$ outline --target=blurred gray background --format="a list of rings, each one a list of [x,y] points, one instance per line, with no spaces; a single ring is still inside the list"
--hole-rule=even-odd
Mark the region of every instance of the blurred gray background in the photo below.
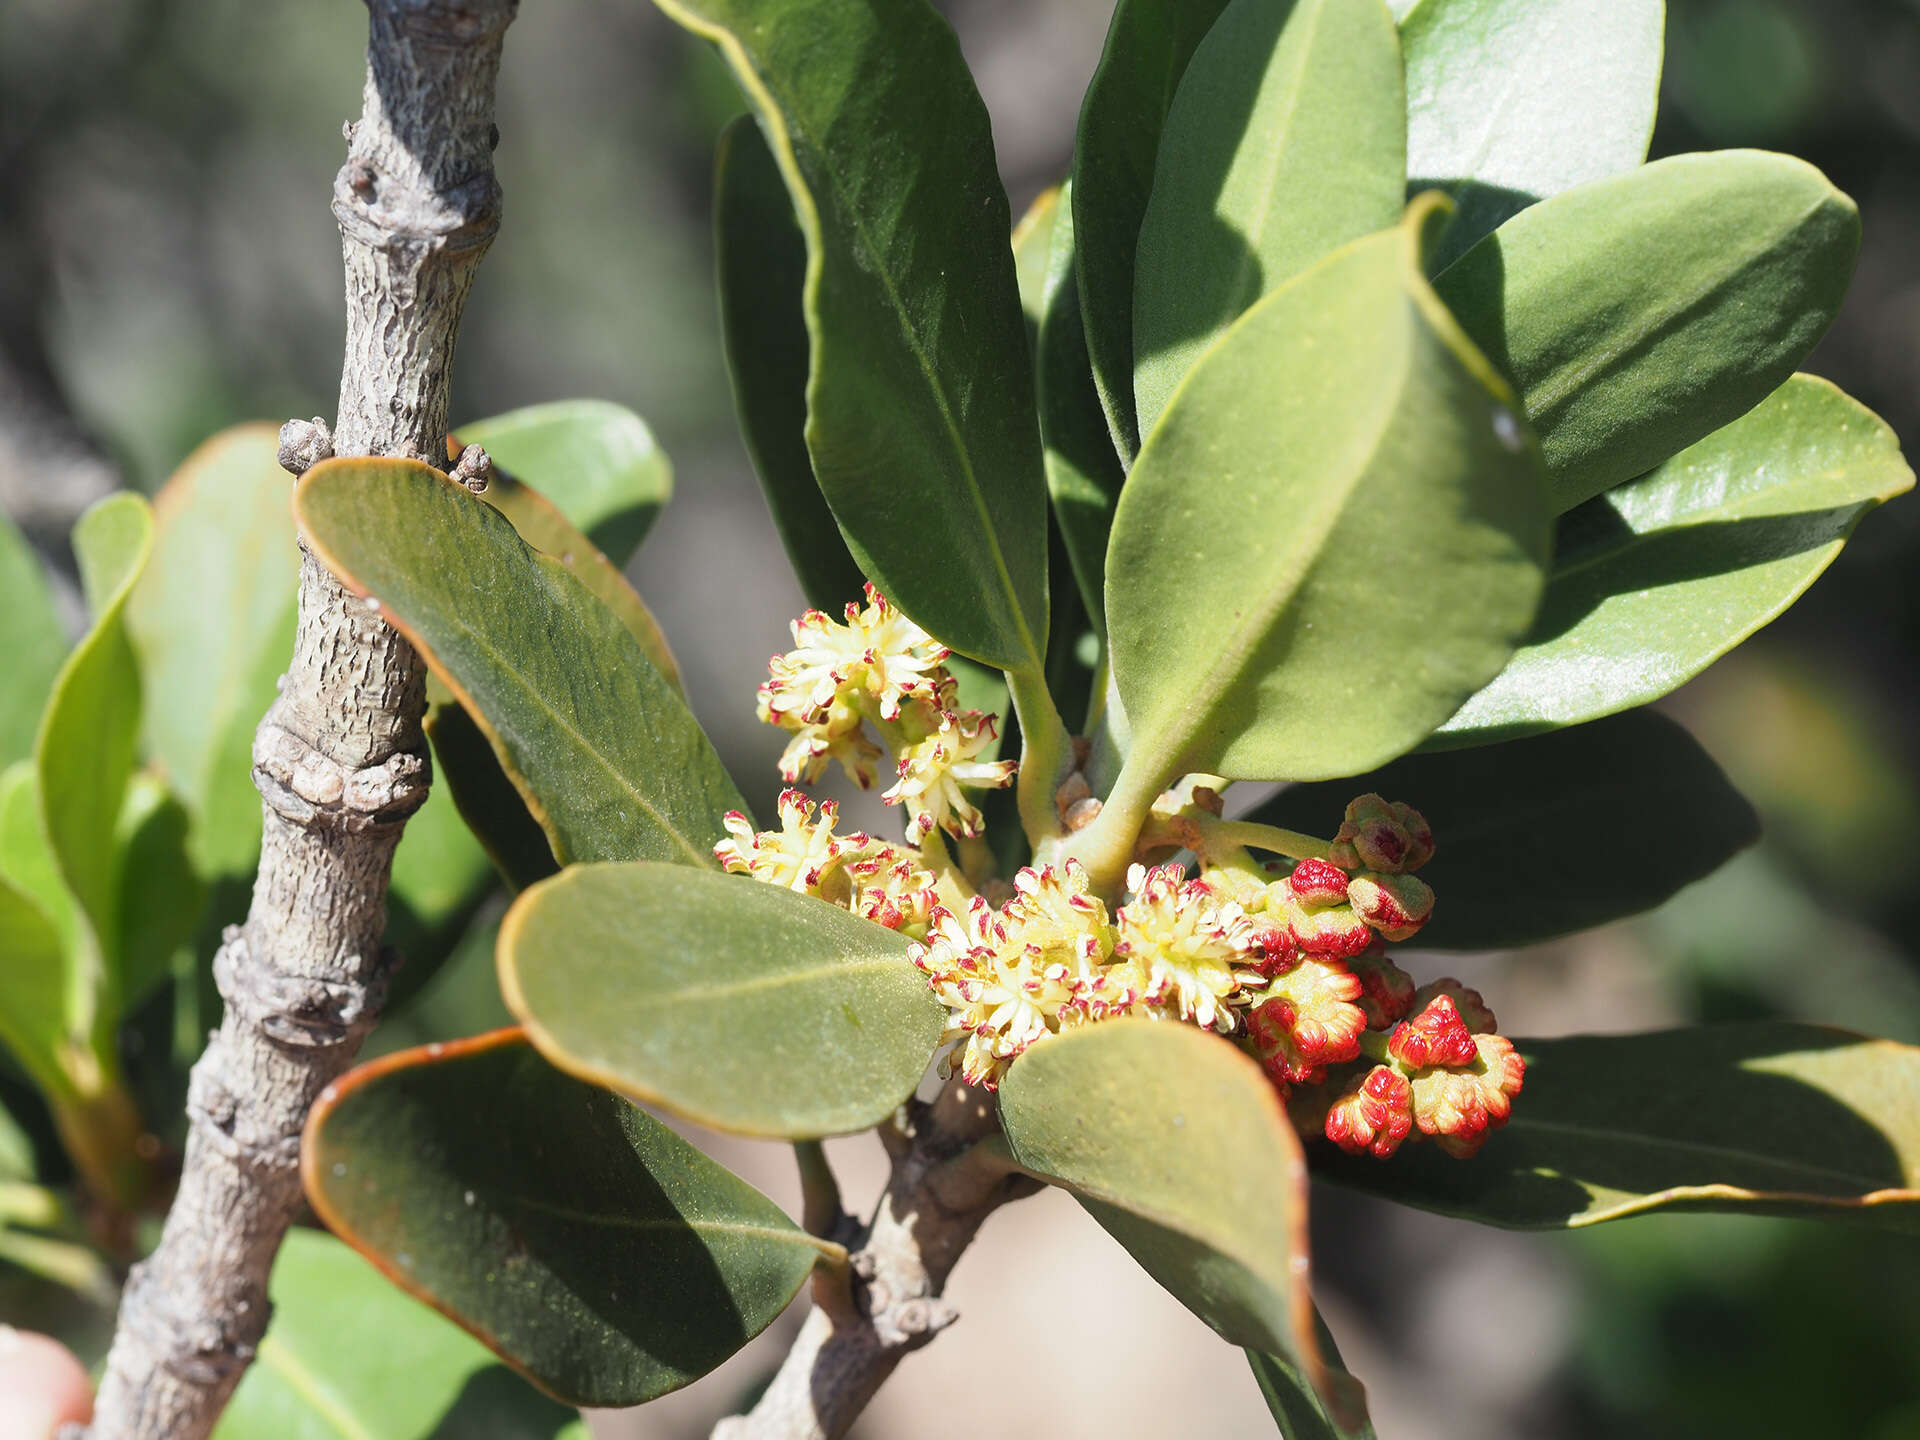
[[[328,204],[343,120],[358,113],[365,11],[348,0],[5,0],[0,6],[0,503],[64,566],[65,529],[84,504],[118,484],[152,491],[197,441],[238,420],[332,413],[342,327],[339,244]],[[779,735],[753,723],[752,689],[800,603],[735,430],[717,339],[708,220],[712,139],[741,104],[716,60],[639,0],[527,0],[506,44],[497,161],[508,211],[469,308],[456,375],[455,422],[543,400],[593,394],[629,404],[649,420],[677,466],[679,493],[629,571],[678,650],[694,706],[755,803],[772,800]],[[1316,1261],[1323,1305],[1387,1440],[1498,1436],[1920,1436],[1920,1243],[1805,1223],[1699,1217],[1650,1218],[1567,1236],[1507,1236],[1323,1189],[1315,1198]],[[1877,513],[1805,603],[1671,702],[1766,815],[1764,844],[1657,914],[1558,945],[1449,965],[1486,992],[1511,1034],[1638,1029],[1697,1018],[1791,1014],[1920,1041],[1920,810],[1915,641],[1920,627],[1920,501]],[[1256,1436],[1273,1432],[1244,1361],[1167,1297],[1069,1200],[1050,1194],[994,1218],[953,1280],[964,1321],[904,1367],[861,1426],[861,1436]],[[1861,203],[1867,240],[1842,320],[1811,362],[1920,444],[1920,0],[1673,0],[1658,153],[1746,144],[1793,151],[1820,165]],[[987,99],[1014,212],[1065,171],[1077,106],[1107,25],[1107,0],[955,0],[946,5]],[[775,1364],[796,1314],[721,1371],[679,1395],[599,1424],[604,1436],[701,1435]],[[465,964],[440,981],[436,1025],[488,1023],[495,1011],[484,964]],[[781,1200],[796,1199],[785,1150],[722,1140],[715,1151]],[[854,1199],[879,1185],[878,1146],[854,1139],[833,1146]]]

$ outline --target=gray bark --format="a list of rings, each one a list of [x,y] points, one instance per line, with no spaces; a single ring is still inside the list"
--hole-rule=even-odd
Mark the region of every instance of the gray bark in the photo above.
[[[209,1433],[268,1327],[267,1279],[276,1251],[301,1202],[298,1157],[301,1129],[314,1098],[350,1064],[380,1009],[394,957],[381,946],[390,863],[407,818],[425,799],[430,770],[422,730],[424,667],[409,646],[308,553],[302,563],[296,648],[278,698],[257,730],[252,759],[266,817],[261,864],[246,925],[230,929],[214,964],[226,1015],[193,1073],[188,1102],[191,1125],[180,1185],[158,1249],[130,1277],[96,1407],[92,1440],[200,1440]],[[499,223],[500,198],[491,163],[494,93],[502,39],[518,0],[372,0],[363,119],[348,127],[349,155],[333,189],[345,257],[347,329],[333,454],[407,456],[444,468],[449,370],[462,309],[476,269]],[[283,463],[300,470],[327,451],[325,427],[297,422],[284,433]]]
[[[916,1106],[907,1122],[884,1134],[894,1159],[887,1188],[866,1227],[843,1222],[850,1234],[833,1234],[852,1251],[847,1270],[816,1272],[813,1308],[771,1385],[747,1415],[722,1420],[711,1440],[835,1440],[844,1435],[900,1362],[957,1319],[957,1310],[941,1296],[950,1272],[989,1214],[1001,1204],[1040,1189],[1039,1183],[1013,1171],[995,1148],[980,1144],[998,1130],[991,1097],[955,1081],[932,1106]]]

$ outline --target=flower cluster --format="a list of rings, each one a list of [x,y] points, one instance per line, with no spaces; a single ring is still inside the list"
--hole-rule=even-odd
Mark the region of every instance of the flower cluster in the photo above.
[[[1369,794],[1352,802],[1326,860],[1301,859],[1285,878],[1268,883],[1230,862],[1210,872],[1235,888],[1261,938],[1268,984],[1247,1016],[1247,1044],[1305,1131],[1317,1130],[1344,1149],[1387,1157],[1416,1129],[1459,1157],[1475,1153],[1490,1130],[1506,1123],[1525,1068],[1477,993],[1448,978],[1418,989],[1387,954],[1386,943],[1412,938],[1433,913],[1434,892],[1412,873],[1434,853],[1431,831],[1418,812]],[[1328,1087],[1315,1095],[1295,1093],[1301,1086]]]
[[[773,658],[758,694],[758,718],[792,734],[779,766],[787,784],[815,783],[833,760],[864,789],[874,784],[883,752],[868,735],[876,731],[895,759],[897,780],[882,799],[907,810],[909,835],[917,843],[939,828],[960,837],[981,834],[984,817],[965,795],[965,788],[998,788],[1011,782],[1017,763],[980,758],[996,738],[994,715],[959,708],[956,682],[943,663],[950,654],[868,584],[865,607],[848,604],[843,624],[816,610],[791,623],[795,649]]]
[[[936,905],[935,876],[920,867],[918,853],[907,847],[894,846],[858,831],[836,834],[838,807],[831,799],[816,807],[799,790],[787,789],[778,799],[779,831],[756,832],[747,816],[730,811],[723,820],[730,837],[714,848],[725,870],[826,900],[917,939],[927,935]]]
[[[1130,1014],[1185,1021],[1226,1034],[1239,1028],[1241,1010],[1266,983],[1257,936],[1241,907],[1201,880],[1187,880],[1179,866],[1133,867],[1127,879],[1132,898],[1110,916],[1076,861],[1022,870],[1015,877],[1013,898],[996,914],[984,899],[973,899],[965,918],[941,908],[926,942],[909,952],[951,1014],[943,1042],[958,1046],[949,1061],[968,1082],[995,1089],[1010,1063],[1036,1041],[1077,1025]]]

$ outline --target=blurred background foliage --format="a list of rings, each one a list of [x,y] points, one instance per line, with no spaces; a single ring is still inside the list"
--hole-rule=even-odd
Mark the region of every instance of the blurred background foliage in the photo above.
[[[342,324],[338,241],[328,206],[343,119],[358,113],[365,12],[344,0],[8,0],[0,9],[0,501],[68,577],[67,526],[85,504],[118,484],[153,492],[194,444],[232,422],[332,413]],[[780,736],[753,724],[751,690],[800,605],[735,432],[718,345],[708,221],[713,137],[740,106],[717,62],[637,0],[529,0],[509,37],[499,113],[506,221],[471,299],[456,370],[455,422],[571,394],[605,396],[645,415],[676,464],[679,493],[629,571],[677,649],[694,706],[756,805],[771,806]],[[1704,1216],[1650,1218],[1552,1238],[1502,1236],[1326,1191],[1315,1212],[1322,1285],[1345,1351],[1374,1391],[1382,1436],[1920,1436],[1920,1243],[1853,1228]],[[1909,499],[1872,518],[1804,602],[1670,703],[1766,816],[1763,845],[1653,916],[1519,956],[1484,957],[1463,966],[1515,1033],[1634,1029],[1699,1019],[1788,1014],[1920,1042],[1920,511]],[[1920,0],[1670,0],[1666,77],[1654,155],[1742,145],[1790,151],[1815,163],[1860,203],[1866,243],[1846,310],[1810,363],[1885,417],[1912,452],[1920,431]],[[1108,0],[948,0],[990,109],[1014,211],[1065,172],[1079,95],[1104,36]],[[485,914],[453,963],[375,1038],[380,1049],[499,1022]],[[99,1342],[108,1306],[28,1277],[0,1257],[0,1318]],[[129,1027],[129,1061],[211,1024],[206,995],[171,996]],[[0,1171],[25,1171],[46,1138],[0,1128]],[[151,1114],[178,1114],[177,1074],[149,1066]],[[0,1074],[0,1101],[36,1126],[30,1095]]]

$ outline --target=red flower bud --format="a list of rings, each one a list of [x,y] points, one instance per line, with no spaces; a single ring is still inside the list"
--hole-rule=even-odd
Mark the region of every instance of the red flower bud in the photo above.
[[[1420,987],[1413,997],[1413,1005],[1423,1008],[1436,997],[1444,995],[1451,999],[1469,1031],[1475,1034],[1487,1034],[1497,1030],[1497,1019],[1479,992],[1466,986],[1454,977],[1442,977]]]
[[[1289,932],[1297,949],[1307,955],[1333,959],[1345,959],[1361,953],[1373,942],[1373,932],[1348,904],[1308,910],[1296,900],[1290,900],[1285,910]]]
[[[1397,1026],[1388,1041],[1389,1055],[1410,1071],[1432,1067],[1464,1066],[1473,1063],[1478,1053],[1473,1038],[1450,996],[1438,995],[1416,1015]]]
[[[1409,939],[1421,929],[1431,915],[1435,901],[1434,893],[1424,882],[1412,875],[1364,873],[1353,878],[1347,892],[1356,913],[1387,940],[1397,942]]]
[[[1287,882],[1294,895],[1304,904],[1316,907],[1338,905],[1347,898],[1348,874],[1328,861],[1310,858],[1299,861]]]
[[[1291,1083],[1319,1083],[1327,1065],[1357,1058],[1366,1016],[1354,1002],[1361,994],[1360,980],[1337,963],[1304,958],[1294,969],[1273,982],[1266,999],[1247,1014],[1248,1034],[1269,1077]]]
[[[1410,1132],[1413,1122],[1412,1089],[1406,1077],[1388,1065],[1375,1066],[1357,1086],[1334,1103],[1327,1113],[1323,1132],[1330,1141],[1351,1153],[1369,1152],[1382,1159],[1391,1155]]]
[[[1418,1003],[1413,979],[1387,956],[1384,946],[1377,941],[1365,951],[1348,961],[1349,968],[1361,982],[1362,994],[1359,1003],[1367,1018],[1368,1029],[1385,1029],[1404,1018]]]
[[[1479,1150],[1489,1132],[1505,1124],[1511,1115],[1512,1099],[1523,1088],[1525,1065],[1508,1040],[1498,1035],[1475,1036],[1475,1056],[1471,1064],[1460,1068],[1429,1070],[1411,1081],[1413,1113],[1420,1129],[1455,1158],[1468,1158]]]
[[[1421,814],[1402,802],[1388,803],[1376,794],[1366,794],[1351,802],[1334,844],[1333,862],[1351,871],[1366,869],[1388,875],[1416,870],[1430,859],[1434,849],[1431,828]]]

